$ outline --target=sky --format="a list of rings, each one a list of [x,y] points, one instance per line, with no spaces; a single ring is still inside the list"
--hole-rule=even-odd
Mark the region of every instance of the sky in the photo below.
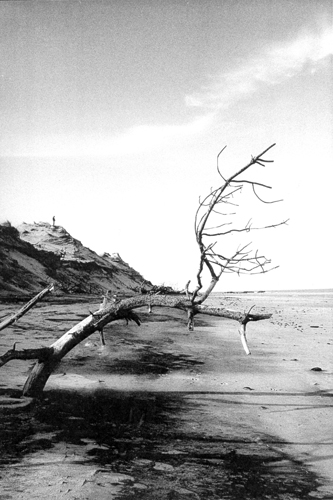
[[[265,200],[284,199],[281,203],[263,204],[245,191],[239,209],[257,227],[290,219],[287,225],[262,231],[254,231],[234,237],[232,244],[250,243],[279,268],[265,274],[248,276],[223,275],[216,291],[332,288],[331,228],[333,168],[333,93],[332,70],[333,36],[333,0],[101,0],[35,1],[0,1],[0,186],[0,223],[9,220],[13,226],[42,221],[52,223],[52,217],[72,235],[97,253],[115,252],[151,282],[182,288],[189,279],[194,286],[199,263],[199,254],[194,231],[194,216],[200,199],[221,182],[216,168],[218,151],[227,146],[219,160],[220,170],[228,176],[247,164],[251,158],[275,143],[267,158],[275,161],[265,167],[253,166],[252,179],[273,187],[259,192]]]

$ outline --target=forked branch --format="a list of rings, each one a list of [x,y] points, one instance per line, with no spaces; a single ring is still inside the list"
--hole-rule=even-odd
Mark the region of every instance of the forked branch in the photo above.
[[[223,184],[209,193],[199,204],[195,217],[195,234],[200,253],[199,269],[196,276],[197,284],[191,298],[193,304],[200,304],[204,302],[213,290],[221,277],[222,273],[252,274],[265,273],[275,268],[269,266],[271,261],[256,251],[252,251],[247,244],[235,250],[230,256],[217,250],[218,246],[226,238],[236,233],[248,233],[254,230],[269,229],[287,224],[288,220],[267,225],[253,227],[251,219],[244,227],[236,227],[234,219],[236,212],[230,213],[218,210],[219,205],[237,205],[232,200],[241,193],[246,184],[251,186],[254,194],[262,203],[274,203],[281,200],[276,200],[269,202],[265,201],[258,196],[255,187],[271,189],[271,186],[244,178],[238,178],[256,164],[265,167],[267,163],[274,162],[263,157],[276,145],[272,144],[260,154],[251,158],[250,162],[228,178],[222,174],[219,164],[219,159],[225,148],[221,150],[217,157],[217,169],[220,176],[223,180]],[[201,292],[203,288],[203,271],[207,269],[211,279],[205,291]],[[224,219],[218,223],[210,221],[217,216]],[[207,238],[217,238],[213,244],[206,242]],[[226,230],[219,229],[227,226]]]

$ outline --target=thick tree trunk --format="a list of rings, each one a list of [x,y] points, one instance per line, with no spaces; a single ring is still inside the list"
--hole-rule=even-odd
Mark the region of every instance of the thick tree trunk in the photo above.
[[[58,364],[51,361],[46,362],[38,361],[34,366],[28,378],[25,383],[23,390],[23,396],[34,397],[40,397],[48,380],[50,376],[53,372],[57,365]]]
[[[47,360],[38,361],[33,368],[24,386],[23,393],[24,396],[37,397],[41,394],[46,384],[49,377],[64,356],[79,343],[96,331],[94,316],[90,315],[67,332],[59,339],[50,346],[51,352]]]

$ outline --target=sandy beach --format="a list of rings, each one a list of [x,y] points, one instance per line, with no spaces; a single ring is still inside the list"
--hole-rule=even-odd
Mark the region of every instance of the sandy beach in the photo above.
[[[257,498],[274,499],[333,498],[333,469],[332,360],[333,334],[332,291],[281,292],[213,294],[209,303],[244,311],[255,305],[254,312],[273,312],[272,319],[248,325],[248,340],[252,355],[246,356],[241,345],[237,322],[205,316],[197,317],[194,332],[186,331],[186,319],[181,312],[158,308],[150,315],[145,311],[138,311],[144,323],[139,327],[118,322],[105,328],[106,346],[100,347],[98,335],[94,335],[68,354],[47,384],[44,400],[18,412],[4,407],[1,412],[1,498],[78,498],[162,499],[203,498],[217,499]],[[47,345],[99,306],[92,298],[89,303],[41,303],[17,323],[0,333],[1,354],[17,342],[17,349]],[[1,368],[0,395],[4,398],[19,396],[31,362],[14,361]],[[1,303],[0,317],[17,309],[17,304]]]

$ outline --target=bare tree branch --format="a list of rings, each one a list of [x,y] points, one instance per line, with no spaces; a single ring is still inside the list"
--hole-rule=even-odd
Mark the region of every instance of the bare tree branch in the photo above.
[[[224,182],[220,187],[211,190],[209,194],[201,201],[195,215],[195,229],[196,239],[200,252],[199,268],[196,276],[197,284],[192,297],[192,303],[203,303],[215,287],[223,272],[234,272],[238,274],[249,273],[265,273],[275,268],[268,269],[269,259],[252,252],[246,245],[236,251],[231,257],[225,256],[206,243],[205,238],[220,237],[227,237],[235,233],[245,233],[254,230],[274,228],[286,224],[287,220],[281,222],[254,228],[250,219],[244,227],[238,228],[232,227],[226,231],[215,231],[227,225],[232,226],[233,224],[229,214],[229,220],[219,223],[215,222],[208,227],[208,222],[213,214],[223,216],[223,212],[218,211],[216,207],[223,203],[238,206],[238,204],[231,201],[235,195],[240,193],[245,184],[250,184],[256,197],[263,202],[255,190],[255,185],[271,189],[268,185],[248,179],[239,179],[240,175],[247,171],[251,166],[258,164],[265,167],[267,163],[271,163],[274,160],[265,160],[264,155],[276,145],[274,143],[257,156],[252,156],[249,163],[228,178],[222,174],[219,165],[219,160],[224,148],[219,153],[217,157],[217,170]],[[205,267],[209,270],[211,280],[205,292],[201,293],[203,286],[202,275]]]
[[[280,226],[286,224],[289,220],[290,219],[285,219],[287,220],[278,223],[260,227],[254,227],[250,226],[250,227],[247,226],[243,228],[239,229],[232,229],[224,232],[216,233],[202,233],[203,236],[213,237],[214,236],[221,236],[229,234],[235,232],[248,232],[254,230],[260,230],[272,228]],[[271,203],[273,202],[268,202]]]
[[[33,298],[26,304],[16,313],[2,322],[0,325],[0,331],[4,329],[11,324],[15,322],[21,317],[25,314],[39,301],[47,294],[54,290],[54,286],[55,285],[51,284],[49,286],[44,289]]]
[[[261,198],[259,196],[256,191],[253,182],[252,185],[253,191],[256,197],[263,203],[269,204],[273,203],[277,203],[283,201],[283,199],[276,200],[270,201],[265,201]]]
[[[32,359],[45,360],[52,354],[52,349],[48,347],[43,348],[29,349],[25,349],[21,351],[16,350],[16,344],[14,344],[13,348],[9,350],[4,354],[0,358],[0,367],[4,365],[11,360],[15,359],[26,360]]]
[[[268,189],[272,189],[272,187],[255,181],[245,180],[244,179],[242,180],[235,179],[234,178],[233,183],[248,183],[248,184],[260,186]]]
[[[223,176],[219,168],[219,158],[222,153],[223,153],[227,146],[224,146],[218,154],[217,157],[217,168],[218,172],[222,179],[226,182],[226,180]]]

